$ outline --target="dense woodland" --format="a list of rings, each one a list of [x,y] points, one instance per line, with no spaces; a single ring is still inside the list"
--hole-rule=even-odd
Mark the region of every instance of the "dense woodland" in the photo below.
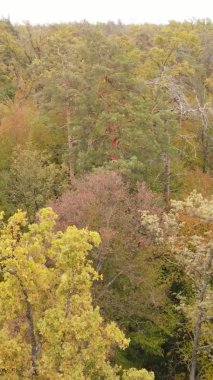
[[[154,380],[213,380],[212,353],[212,319],[213,199],[213,24],[209,19],[180,23],[172,21],[167,25],[127,25],[111,23],[92,25],[86,22],[69,24],[39,25],[13,25],[3,18],[0,22],[0,211],[0,352],[0,378],[4,380],[32,379],[45,380]]]

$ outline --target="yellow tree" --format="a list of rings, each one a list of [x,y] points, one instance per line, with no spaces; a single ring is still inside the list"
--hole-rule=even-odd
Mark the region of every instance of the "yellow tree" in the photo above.
[[[113,380],[122,378],[126,380],[136,379],[145,380],[154,379],[154,375],[144,370],[138,371],[134,370],[126,371],[122,374],[122,370],[112,366],[109,361],[114,349],[119,346],[122,350],[128,345],[128,341],[115,323],[104,323],[98,307],[93,308],[90,288],[93,280],[98,280],[98,275],[87,258],[88,251],[101,243],[98,233],[85,230],[79,230],[75,227],[68,227],[65,232],[55,232],[55,223],[56,217],[51,208],[41,209],[37,216],[37,223],[29,224],[25,212],[19,211],[5,223],[1,213],[0,246],[0,269],[2,277],[0,284],[0,338],[1,342],[0,359],[0,377],[5,380],[28,379],[35,378],[40,380],[61,379],[84,380],[105,379]]]

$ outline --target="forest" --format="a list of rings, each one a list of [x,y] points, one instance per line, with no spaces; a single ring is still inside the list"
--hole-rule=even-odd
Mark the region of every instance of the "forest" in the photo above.
[[[7,380],[213,380],[213,345],[212,341],[213,303],[212,282],[213,262],[213,23],[208,19],[183,22],[172,21],[166,25],[145,24],[139,25],[126,25],[114,22],[91,24],[87,22],[42,25],[12,24],[9,19],[0,19],[0,379]]]

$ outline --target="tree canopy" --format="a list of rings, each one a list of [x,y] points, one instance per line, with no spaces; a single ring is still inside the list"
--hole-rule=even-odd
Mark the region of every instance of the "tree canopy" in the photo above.
[[[0,378],[13,380],[35,376],[45,379],[69,378],[84,379],[153,379],[154,373],[156,380],[212,379],[212,345],[210,334],[212,327],[212,311],[211,304],[212,282],[210,276],[212,264],[213,126],[213,23],[208,19],[183,22],[172,21],[165,25],[125,25],[119,22],[93,25],[86,22],[45,25],[13,24],[8,19],[1,19],[0,25],[0,208],[6,216],[1,223],[0,250],[0,336]]]

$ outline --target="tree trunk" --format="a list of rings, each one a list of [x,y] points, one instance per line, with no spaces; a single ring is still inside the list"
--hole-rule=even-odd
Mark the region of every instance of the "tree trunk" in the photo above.
[[[20,278],[19,277],[19,281],[21,286],[25,301],[26,309],[26,316],[28,323],[28,328],[30,341],[31,347],[31,360],[32,366],[31,371],[32,377],[37,376],[38,376],[37,363],[38,350],[35,333],[34,324],[33,314],[31,305],[29,301],[28,294],[27,290],[24,287],[22,282]]]
[[[200,289],[199,300],[199,304],[200,304],[197,318],[194,330],[194,334],[193,347],[191,360],[190,375],[190,380],[196,380],[197,355],[198,350],[199,346],[199,342],[201,331],[202,321],[203,323],[205,311],[202,305],[202,304],[205,299],[206,291],[208,286],[210,282],[211,276],[210,270],[212,266],[213,256],[213,248],[210,252],[209,257],[207,257],[207,259],[205,267],[205,273],[206,273],[201,290]]]
[[[203,106],[199,100],[198,96],[196,94],[196,98],[201,119],[201,147],[203,159],[203,170],[204,174],[207,170],[208,162],[208,142],[207,135],[208,125],[208,121],[206,112],[205,105]]]
[[[70,131],[70,122],[71,120],[70,111],[68,108],[67,113],[67,118],[66,122],[67,126],[67,132],[68,150],[68,157],[69,167],[70,183],[72,184],[74,176],[73,161],[73,143]]]
[[[200,111],[201,113],[202,126],[201,135],[202,155],[203,153],[203,173],[206,173],[207,169],[208,161],[208,147],[207,132],[207,119],[204,111]]]
[[[31,365],[32,363],[31,369],[31,373],[32,377],[34,377],[38,376],[37,361],[38,354],[40,351],[36,341],[36,338],[34,326],[34,321],[33,316],[32,307],[29,301],[28,294],[27,290],[25,288],[21,279],[14,270],[7,270],[7,272],[13,275],[18,279],[24,298],[26,309],[26,317],[28,324],[28,328],[29,336],[31,347]]]
[[[196,379],[196,375],[197,357],[197,353],[199,345],[199,340],[201,331],[202,317],[202,311],[200,311],[198,315],[194,331],[194,335],[193,348],[191,360],[190,376],[190,380],[194,380]]]
[[[66,312],[65,316],[66,314],[66,319],[69,317],[70,313],[71,297],[71,295],[70,288],[67,292],[66,307]]]
[[[34,323],[31,305],[28,300],[27,298],[26,301],[26,316],[28,321],[29,331],[31,344],[31,348],[32,366],[32,376],[36,376],[38,375],[37,368],[37,346],[34,329]]]
[[[169,157],[168,152],[165,152],[164,155],[164,189],[164,197],[166,204],[167,205],[168,205],[170,197],[170,161]]]

